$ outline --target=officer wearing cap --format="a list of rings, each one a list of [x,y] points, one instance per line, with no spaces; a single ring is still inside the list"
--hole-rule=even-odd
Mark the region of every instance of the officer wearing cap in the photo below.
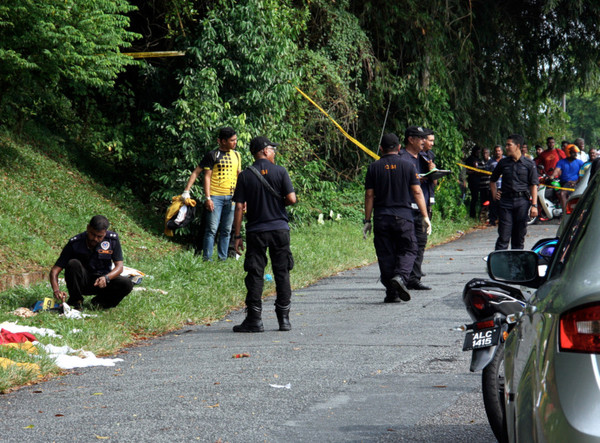
[[[418,248],[412,271],[409,278],[407,286],[409,289],[424,290],[430,290],[431,288],[421,282],[422,274],[422,264],[428,236],[431,232],[431,224],[428,216],[426,222],[418,207],[417,202],[413,200],[412,203],[414,225]],[[425,169],[420,159],[420,154],[423,150],[425,139],[428,135],[422,127],[416,126],[409,126],[405,131],[404,143],[406,147],[399,152],[401,160],[411,163],[415,168],[418,174],[427,173],[429,169]],[[426,205],[429,203],[426,198]],[[424,185],[424,180],[420,182]]]
[[[86,231],[71,238],[64,248],[55,264],[50,270],[49,279],[55,298],[65,302],[67,294],[59,289],[58,275],[64,268],[65,272],[65,279],[69,295],[68,304],[81,310],[84,295],[96,295],[91,301],[92,305],[101,308],[109,308],[117,306],[125,296],[132,292],[133,284],[129,278],[120,276],[123,270],[123,255],[118,235],[112,231],[108,231],[109,223],[108,219],[101,215],[96,215],[90,220]]]
[[[247,315],[242,323],[233,327],[233,332],[264,332],[264,326],[262,320],[262,299],[264,272],[267,262],[267,250],[268,248],[276,286],[275,310],[281,332],[291,330],[289,315],[291,303],[291,289],[289,274],[294,264],[290,246],[290,237],[287,213],[285,207],[297,203],[296,195],[287,170],[275,164],[275,155],[278,145],[270,141],[265,137],[259,136],[251,140],[250,150],[256,160],[252,165],[240,173],[233,197],[235,208],[233,223],[236,253],[240,254],[244,248],[241,233],[240,235],[244,208],[246,204],[246,253],[244,263],[244,269],[247,273],[245,280],[247,291],[246,301]]]
[[[374,215],[374,244],[378,259],[382,282],[386,289],[385,303],[393,303],[410,300],[410,294],[406,286],[417,255],[417,240],[415,236],[413,201],[418,207],[427,229],[430,225],[425,202],[415,167],[410,162],[402,161],[398,153],[400,143],[396,135],[390,133],[383,137],[381,143],[382,157],[369,165],[365,180],[365,215],[363,231],[364,239],[371,232],[371,216]]]
[[[497,207],[498,213],[498,238],[495,246],[496,250],[507,249],[510,241],[512,249],[523,249],[525,236],[527,231],[527,223],[529,216],[536,217],[538,213],[537,206],[537,186],[539,182],[536,168],[533,161],[523,156],[521,150],[524,140],[520,134],[513,134],[508,137],[505,145],[506,157],[502,158],[494,169],[490,179],[490,186],[493,199],[499,202]],[[502,190],[498,191],[496,183],[502,176]]]

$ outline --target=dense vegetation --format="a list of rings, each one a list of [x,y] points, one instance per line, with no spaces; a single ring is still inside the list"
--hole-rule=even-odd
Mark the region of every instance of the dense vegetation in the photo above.
[[[296,91],[297,86],[313,98],[354,137],[375,151],[382,132],[402,132],[408,124],[419,124],[436,129],[438,166],[455,170],[466,143],[488,144],[502,142],[507,133],[523,132],[531,145],[552,134],[559,138],[585,136],[595,145],[597,117],[585,111],[598,82],[600,4],[594,1],[548,0],[485,2],[427,0],[313,1],[275,0],[179,0],[148,2],[140,0],[49,1],[7,0],[0,5],[0,123],[16,135],[31,136],[39,126],[63,140],[67,152],[112,186],[129,189],[143,201],[162,208],[170,196],[180,192],[190,172],[206,150],[214,148],[217,129],[228,124],[238,129],[241,153],[248,162],[247,141],[261,133],[285,145],[279,161],[289,168],[302,203],[294,208],[294,223],[301,223],[329,210],[360,219],[361,177],[370,158],[344,137],[331,122]],[[461,217],[457,185],[449,179],[442,184],[438,209],[446,217]],[[185,56],[135,59],[123,53],[177,49]],[[565,113],[561,106],[564,95],[573,106]]]

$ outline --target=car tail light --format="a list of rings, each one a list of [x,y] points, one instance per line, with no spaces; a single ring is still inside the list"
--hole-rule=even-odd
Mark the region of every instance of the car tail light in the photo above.
[[[566,210],[566,214],[571,215],[574,210],[579,200],[579,198],[573,198],[567,202],[565,210]]]
[[[585,306],[568,312],[562,315],[560,319],[560,347],[561,351],[593,353],[600,353],[600,304],[594,304]]]

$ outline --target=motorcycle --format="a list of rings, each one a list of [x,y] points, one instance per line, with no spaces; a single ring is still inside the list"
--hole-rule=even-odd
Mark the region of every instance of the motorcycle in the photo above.
[[[458,326],[458,330],[466,332],[462,351],[472,351],[470,372],[482,371],[482,392],[486,414],[492,430],[498,441],[503,442],[507,440],[504,398],[504,343],[517,318],[517,314],[525,309],[527,302],[525,295],[517,288],[491,280],[475,278],[466,284],[463,291],[463,302],[474,323]]]
[[[550,182],[550,178],[544,174],[540,178],[540,184],[538,188],[538,208],[539,210],[538,217],[531,217],[528,221],[528,225],[534,224],[538,221],[546,221],[562,217],[561,216],[563,211],[556,195],[556,191],[552,188],[547,187],[546,183]],[[556,181],[549,183],[553,186],[560,186],[559,182]]]
[[[499,442],[507,441],[504,395],[504,343],[520,315],[527,306],[530,295],[513,286],[487,279],[476,278],[469,281],[464,287],[462,296],[465,307],[474,323],[462,325],[455,329],[466,333],[463,345],[463,351],[472,351],[470,372],[482,371],[482,392],[486,414],[493,432]],[[538,255],[538,267],[547,267],[556,249],[558,238],[548,238],[537,241],[532,250]]]

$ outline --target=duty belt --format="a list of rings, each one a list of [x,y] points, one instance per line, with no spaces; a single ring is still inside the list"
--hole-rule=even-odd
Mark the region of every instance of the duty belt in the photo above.
[[[506,191],[502,191],[501,197],[504,198],[512,198],[523,197],[530,198],[530,196],[529,192],[525,191],[514,192]]]

